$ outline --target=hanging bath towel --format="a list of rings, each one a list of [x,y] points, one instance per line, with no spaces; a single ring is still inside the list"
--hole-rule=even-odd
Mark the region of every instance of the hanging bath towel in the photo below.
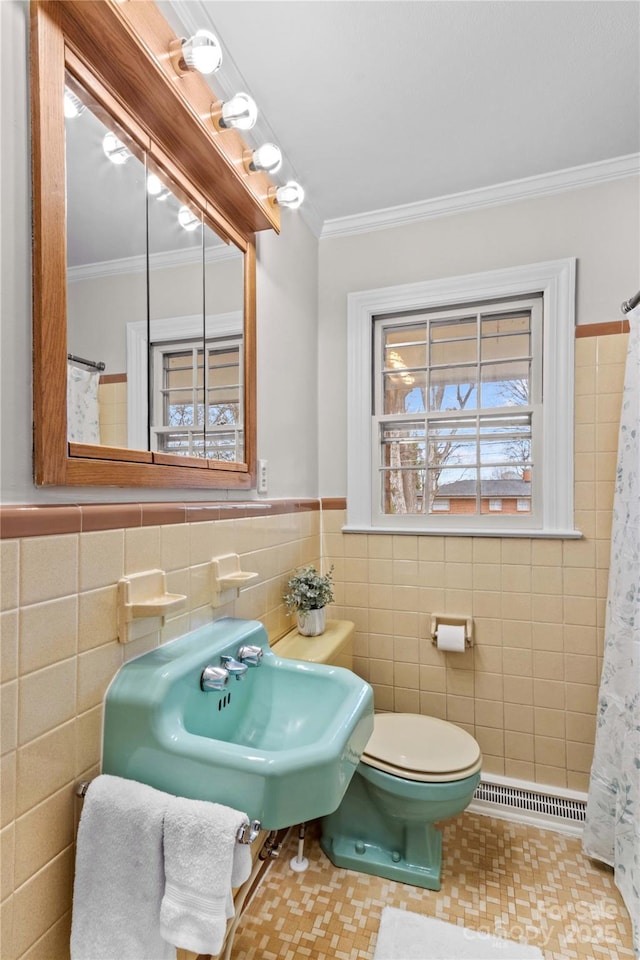
[[[78,832],[73,904],[71,947],[71,960],[175,960],[177,950],[162,938],[160,931],[160,908],[164,885],[163,850],[163,819],[170,796],[140,783],[103,774],[91,782],[85,798]]]
[[[248,846],[236,843],[239,828],[249,820],[246,814],[218,804],[181,798],[172,798],[167,808],[164,830],[164,842],[166,885],[161,908],[161,928],[163,937],[177,946],[199,953],[217,955],[222,948],[226,932],[227,919],[234,915],[232,887],[241,885],[249,876],[251,869],[251,854]]]

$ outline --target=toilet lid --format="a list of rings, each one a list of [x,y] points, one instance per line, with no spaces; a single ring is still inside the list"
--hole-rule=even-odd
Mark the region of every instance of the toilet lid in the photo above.
[[[422,715],[389,713],[375,716],[373,733],[360,760],[366,764],[407,779],[432,782],[458,780],[470,776],[481,768],[482,757],[479,745],[469,733],[449,722]]]

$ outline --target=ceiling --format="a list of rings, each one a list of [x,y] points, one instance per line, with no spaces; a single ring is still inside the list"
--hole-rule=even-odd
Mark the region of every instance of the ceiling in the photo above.
[[[354,0],[160,0],[159,5],[178,33],[206,27],[217,33],[226,56],[221,70],[210,82],[219,97],[243,88],[253,95],[262,113],[255,138],[276,140],[286,156],[281,178],[297,178],[307,191],[303,213],[317,234],[337,220],[456,194],[638,153],[640,149],[640,2],[631,0]]]

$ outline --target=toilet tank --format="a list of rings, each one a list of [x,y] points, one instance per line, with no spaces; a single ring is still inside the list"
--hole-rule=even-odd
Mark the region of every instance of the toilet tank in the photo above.
[[[293,659],[315,663],[319,663],[353,669],[353,647],[355,626],[353,622],[345,620],[328,620],[324,633],[318,636],[310,637],[300,635],[296,627],[273,644],[272,649],[277,656],[287,659]]]

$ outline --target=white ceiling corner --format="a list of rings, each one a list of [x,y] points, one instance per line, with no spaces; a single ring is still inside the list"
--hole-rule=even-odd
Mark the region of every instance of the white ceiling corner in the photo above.
[[[252,141],[274,140],[282,148],[286,163],[276,180],[297,179],[305,186],[306,200],[300,212],[317,237],[353,233],[594,183],[638,172],[640,149],[640,2],[629,0],[369,0],[160,0],[159,5],[178,33],[208,26],[219,36],[225,55],[221,71],[210,80],[215,93],[224,96],[243,88],[254,97],[261,111]]]

